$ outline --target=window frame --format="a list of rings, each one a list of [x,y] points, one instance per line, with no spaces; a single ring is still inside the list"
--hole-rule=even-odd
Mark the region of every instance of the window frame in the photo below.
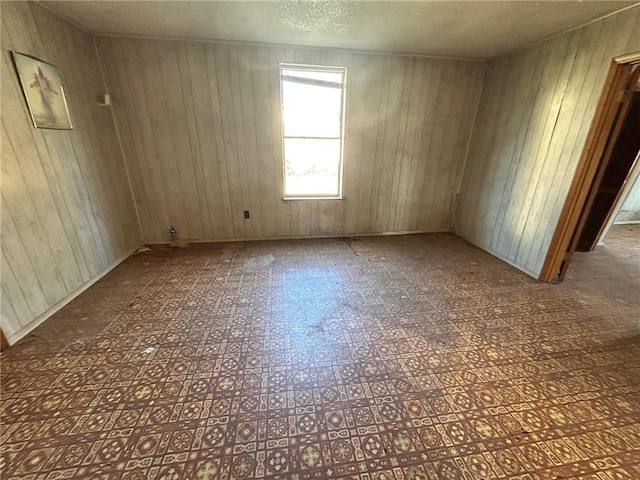
[[[281,121],[280,120],[281,134],[282,170],[282,197],[283,201],[313,200],[343,200],[343,194],[344,145],[345,141],[346,106],[348,66],[335,66],[317,65],[280,62],[278,65],[278,78],[280,90],[280,99]],[[284,111],[283,70],[318,71],[324,72],[341,73],[343,77],[341,93],[340,137],[317,137],[295,136],[285,136]],[[287,195],[286,190],[287,175],[286,170],[285,143],[285,139],[339,139],[340,141],[338,168],[338,191],[337,195],[323,195],[314,193],[306,195],[297,194],[295,195]]]

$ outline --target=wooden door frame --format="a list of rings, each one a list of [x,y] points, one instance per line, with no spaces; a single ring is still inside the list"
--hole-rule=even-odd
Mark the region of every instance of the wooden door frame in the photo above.
[[[615,123],[620,101],[631,77],[631,65],[640,64],[640,51],[616,57],[612,60],[588,135],[555,231],[551,241],[539,279],[545,282],[555,282],[581,216],[582,211],[593,183],[604,150],[610,133]]]
[[[599,238],[608,221],[615,206],[615,202],[624,188],[624,183],[616,194],[616,198],[612,206],[607,212],[604,223],[599,228],[596,237],[587,250],[585,248],[586,244],[582,243],[585,226],[592,212],[595,200],[611,164],[615,161],[613,155],[620,138],[620,134],[625,127],[627,117],[634,102],[638,102],[640,92],[636,92],[636,87],[640,73],[640,68],[636,68],[631,75],[631,82],[627,84],[623,100],[619,102],[615,122],[608,136],[606,147],[601,156],[593,182],[587,199],[585,203],[571,243],[568,249],[568,255],[571,256],[577,249],[578,245],[581,245],[580,251],[592,251],[596,246]],[[562,282],[564,274],[568,268],[568,263],[561,271],[559,279]],[[625,177],[625,182],[631,171],[627,170]],[[638,155],[633,155],[633,164]]]
[[[6,337],[4,333],[0,327],[0,352],[3,351],[5,351],[10,346]]]

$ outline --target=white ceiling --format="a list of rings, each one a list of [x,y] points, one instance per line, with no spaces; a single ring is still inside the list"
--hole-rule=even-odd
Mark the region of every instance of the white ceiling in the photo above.
[[[503,54],[549,36],[586,23],[636,3],[627,1],[357,1],[331,0],[247,1],[86,1],[46,1],[45,6],[94,33],[138,36],[241,41],[334,47],[385,52],[476,58],[488,58]]]

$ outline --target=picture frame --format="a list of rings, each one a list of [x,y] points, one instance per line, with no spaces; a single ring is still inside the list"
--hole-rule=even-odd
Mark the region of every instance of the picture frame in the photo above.
[[[12,51],[13,60],[32,121],[36,128],[67,130],[73,129],[62,82],[57,67],[35,57],[18,52]]]

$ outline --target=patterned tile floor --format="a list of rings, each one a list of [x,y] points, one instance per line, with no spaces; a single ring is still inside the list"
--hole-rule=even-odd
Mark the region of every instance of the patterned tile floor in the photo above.
[[[2,356],[2,478],[39,479],[224,479],[228,478],[357,479],[640,479],[640,227],[617,227],[605,246],[591,254],[577,255],[567,281],[561,285],[541,284],[449,234],[370,238],[218,244],[173,250],[164,247],[132,257]]]

